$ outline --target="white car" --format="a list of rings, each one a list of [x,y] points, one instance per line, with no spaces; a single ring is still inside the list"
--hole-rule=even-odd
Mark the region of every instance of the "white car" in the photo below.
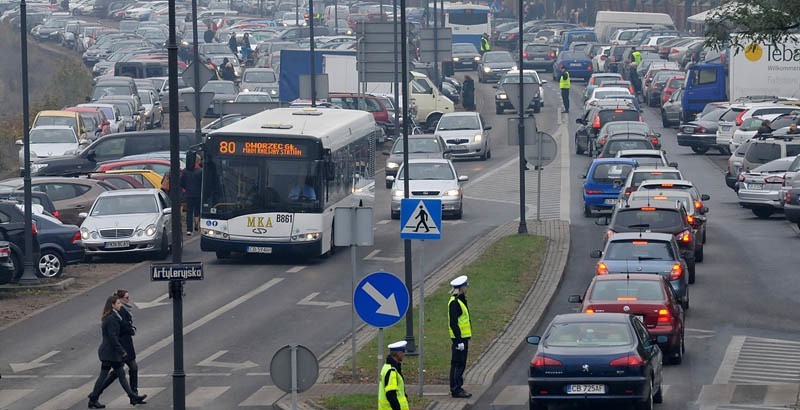
[[[678,167],[677,163],[668,161],[663,150],[649,149],[634,149],[630,150],[621,150],[616,153],[616,158],[627,158],[636,160],[640,166],[659,166],[676,168]]]
[[[440,199],[442,203],[442,216],[449,215],[461,220],[463,213],[463,195],[461,183],[468,181],[468,177],[458,175],[451,161],[447,159],[411,159],[409,163],[409,180],[410,198],[425,199]],[[387,183],[392,183],[391,214],[392,219],[400,219],[401,202],[404,197],[404,191],[405,167],[401,166],[396,177],[386,176]]]
[[[81,145],[75,132],[71,126],[39,126],[31,129],[29,134],[30,142],[30,159],[32,163],[38,159],[54,156],[62,156],[70,152],[77,152]],[[19,154],[19,159],[20,169],[23,168],[23,140],[16,140],[16,145],[20,147]]]
[[[444,114],[439,121],[436,127],[434,134],[444,139],[448,146],[452,151],[452,158],[469,157],[479,157],[482,161],[491,158],[491,149],[489,143],[489,131],[492,127],[485,122],[480,114],[476,112],[454,112]]]
[[[166,194],[158,189],[124,189],[104,192],[98,196],[88,213],[78,214],[84,219],[80,228],[81,238],[87,257],[128,253],[153,253],[161,260],[169,254],[171,247],[171,208]]]
[[[599,88],[595,88],[592,93],[586,101],[585,105],[588,106],[596,101],[609,98],[620,96],[631,96],[630,89],[623,87],[603,87]]]

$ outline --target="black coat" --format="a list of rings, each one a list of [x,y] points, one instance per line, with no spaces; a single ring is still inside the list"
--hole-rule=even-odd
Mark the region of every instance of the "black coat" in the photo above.
[[[102,342],[98,349],[98,356],[101,361],[122,362],[125,354],[124,348],[120,342],[120,331],[122,324],[121,318],[112,312],[107,318],[103,320],[101,327],[102,331]]]
[[[136,355],[132,337],[135,335],[136,327],[133,325],[132,316],[128,310],[124,307],[122,307],[119,312],[122,319],[120,327],[120,342],[127,354],[126,360],[132,360],[136,358]]]
[[[198,168],[194,169],[184,170],[181,175],[180,185],[185,191],[185,198],[198,198],[201,196],[202,178],[202,170]]]
[[[465,109],[470,111],[475,109],[474,96],[475,98],[474,81],[470,79],[463,82],[462,97],[462,104]]]

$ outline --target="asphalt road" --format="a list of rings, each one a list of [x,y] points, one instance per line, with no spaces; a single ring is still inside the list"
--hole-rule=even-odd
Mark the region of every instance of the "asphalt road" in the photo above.
[[[691,286],[691,308],[687,314],[686,353],[682,365],[664,367],[664,403],[655,407],[667,410],[784,408],[795,403],[800,379],[800,359],[797,353],[799,332],[796,319],[798,308],[795,267],[800,258],[790,250],[798,242],[797,234],[781,216],[774,216],[768,220],[757,220],[749,210],[739,207],[735,193],[724,184],[725,158],[716,154],[696,155],[689,148],[677,146],[675,129],[662,129],[658,110],[646,107],[645,120],[662,134],[662,143],[670,161],[677,161],[683,174],[712,199],[703,203],[710,208],[705,261],[697,266],[697,283]],[[569,295],[583,293],[591,278],[596,261],[589,257],[589,251],[601,248],[603,229],[582,215],[581,183],[579,178],[590,162],[589,157],[575,155],[570,149],[572,187],[571,193],[571,237],[570,258],[559,289],[533,334],[540,334],[554,315],[577,311],[578,306],[566,302]],[[521,341],[516,354],[488,391],[472,409],[515,410],[527,408],[527,370],[536,348]],[[579,107],[585,83],[573,81],[571,105]],[[569,116],[570,136],[574,135],[575,121],[581,110],[573,109]],[[539,118],[547,118],[548,113],[542,113]]]

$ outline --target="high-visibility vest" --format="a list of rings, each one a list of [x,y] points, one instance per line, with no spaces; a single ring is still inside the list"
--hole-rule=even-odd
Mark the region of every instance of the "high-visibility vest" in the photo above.
[[[490,43],[487,37],[483,36],[481,38],[481,51],[490,51],[491,47]]]
[[[571,85],[570,80],[570,75],[567,71],[563,71],[562,74],[563,75],[559,77],[559,85],[561,89],[569,89]],[[566,75],[566,79],[565,80],[564,75]]]
[[[402,410],[409,410],[409,407],[404,388],[404,381],[402,375],[399,374],[394,367],[387,363],[385,363],[381,370],[379,384],[378,410],[392,410],[391,406],[386,395],[386,391],[397,390],[397,398]],[[392,374],[388,377],[388,381],[385,385],[384,383],[387,379],[386,374],[392,370]]]
[[[466,305],[459,299],[455,296],[451,296],[450,301],[451,303],[454,299],[459,303],[462,313],[458,318],[458,325],[462,338],[471,338],[471,323],[468,309]],[[449,303],[448,304],[448,328],[451,339],[456,337],[449,325],[450,320],[450,316]]]
[[[637,66],[641,63],[642,59],[641,53],[639,51],[635,51],[630,54],[634,57],[634,61],[637,65]]]

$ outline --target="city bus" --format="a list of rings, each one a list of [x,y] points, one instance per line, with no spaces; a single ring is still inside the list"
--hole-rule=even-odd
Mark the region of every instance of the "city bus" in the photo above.
[[[210,133],[204,142],[204,164],[202,174],[201,215],[201,251],[215,252],[218,259],[230,258],[232,254],[288,254],[316,257],[333,252],[333,221],[335,207],[370,206],[374,201],[375,143],[380,131],[371,113],[354,110],[317,108],[278,108],[259,113]]]
[[[445,28],[452,28],[452,43],[473,43],[479,51],[480,49],[480,41],[481,35],[491,33],[491,16],[489,7],[485,5],[480,5],[464,3],[444,3],[445,23]]]

